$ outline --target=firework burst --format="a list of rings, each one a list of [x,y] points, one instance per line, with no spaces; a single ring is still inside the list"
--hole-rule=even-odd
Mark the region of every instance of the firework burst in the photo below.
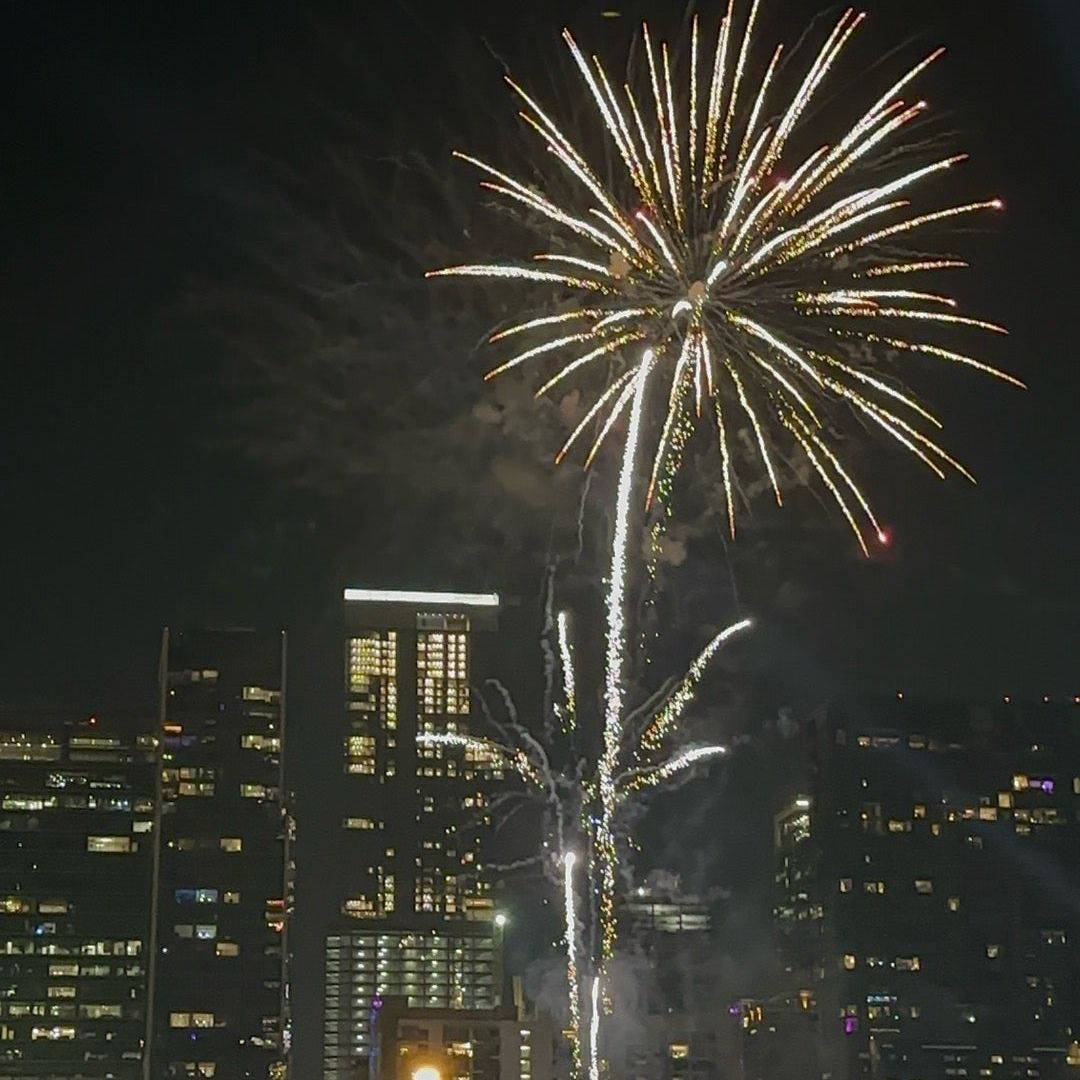
[[[739,471],[752,465],[782,502],[781,466],[790,450],[803,457],[833,497],[865,552],[868,537],[888,541],[865,494],[841,459],[845,425],[883,431],[941,478],[949,468],[971,475],[935,440],[941,424],[906,387],[898,369],[916,354],[965,366],[1023,385],[990,364],[932,340],[935,331],[1005,331],[992,322],[964,316],[936,284],[914,289],[911,282],[936,281],[966,264],[951,255],[913,251],[909,244],[934,226],[1002,205],[993,198],[912,213],[910,199],[923,185],[960,165],[965,154],[934,155],[909,135],[927,103],[905,99],[912,82],[943,53],[937,50],[908,70],[830,141],[820,119],[807,123],[808,111],[865,15],[844,11],[809,66],[793,73],[781,63],[783,49],[759,57],[753,33],[761,0],[752,0],[744,18],[731,0],[711,51],[703,46],[696,16],[684,63],[676,64],[666,42],[656,47],[644,26],[641,86],[614,85],[597,57],[586,57],[568,31],[562,34],[602,124],[606,145],[581,149],[531,95],[508,78],[522,105],[520,116],[558,164],[549,189],[573,193],[558,197],[464,153],[457,155],[484,173],[483,187],[520,208],[554,244],[528,262],[453,266],[430,274],[501,279],[545,287],[546,309],[492,335],[493,343],[523,343],[487,377],[532,364],[548,365],[538,396],[583,379],[597,392],[556,457],[561,461],[580,442],[592,441],[584,460],[591,462],[607,435],[632,410],[638,374],[651,364],[657,372],[645,421],[651,431],[651,475],[644,501],[667,495],[690,429],[705,417],[716,432],[729,531],[735,535]],[[742,427],[753,449],[743,458],[734,453],[733,436]],[[600,159],[612,149],[619,166],[610,185]],[[847,92],[835,108],[842,114],[853,95]]]

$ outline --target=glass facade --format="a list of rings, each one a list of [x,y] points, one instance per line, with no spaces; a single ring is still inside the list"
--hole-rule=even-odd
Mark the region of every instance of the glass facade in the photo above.
[[[134,1079],[142,1076],[147,949],[154,824],[154,746],[149,723],[110,716],[72,718],[2,711],[0,715],[0,1075],[7,1080],[42,1080],[59,1077]]]
[[[347,591],[345,603],[344,725],[341,742],[340,783],[333,788],[337,906],[326,941],[327,966],[324,1071],[325,1080],[343,1080],[366,1068],[370,1003],[377,994],[399,993],[452,1008],[487,1007],[498,1002],[500,984],[490,943],[496,940],[491,895],[483,858],[491,785],[502,779],[499,763],[472,749],[445,745],[417,746],[418,734],[466,735],[474,731],[472,691],[477,633],[496,629],[497,598],[464,594],[414,594]],[[384,990],[376,967],[366,976],[358,950],[381,935],[397,943],[385,961],[410,957],[420,941],[455,942],[471,959],[463,967],[445,945],[424,945],[444,957],[450,982],[443,986],[441,966],[429,981],[411,988]],[[343,983],[342,950],[348,951],[352,983]],[[391,968],[385,969],[386,986],[398,986]]]
[[[162,699],[160,791],[161,801],[161,840],[156,929],[157,944],[153,1001],[155,1021],[152,1072],[153,1078],[253,1078],[273,1080],[287,1076],[290,1046],[288,960],[288,928],[292,905],[292,832],[283,765],[285,724],[284,635],[241,630],[166,633]]]
[[[384,930],[329,936],[326,949],[325,1074],[327,1078],[346,1080],[365,1070],[371,1049],[371,1012],[381,999],[397,996],[410,1008],[483,1010],[494,1008],[501,1001],[501,932],[492,922],[476,922],[427,933]]]

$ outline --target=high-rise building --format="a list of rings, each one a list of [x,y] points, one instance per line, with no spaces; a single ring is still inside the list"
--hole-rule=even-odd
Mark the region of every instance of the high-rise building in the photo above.
[[[723,1038],[731,1032],[716,998],[717,972],[712,948],[710,898],[685,891],[677,874],[655,869],[627,896],[620,909],[620,927],[623,938],[623,955],[616,960],[612,978],[616,988],[616,1012],[622,1019],[606,1052],[613,1074],[631,1080],[673,1080],[677,1078],[716,1080],[723,1075],[728,1049]]]
[[[154,817],[154,746],[149,724],[107,715],[76,718],[5,710],[0,713],[0,1075],[7,1080],[135,1080],[142,1076],[142,1048],[146,1031],[145,992]]]
[[[285,729],[285,635],[233,629],[164,633],[162,649],[161,692],[160,843],[154,908],[156,941],[151,994],[154,1027],[146,1080],[207,1077],[222,1080],[276,1080],[287,1076],[290,1047],[288,926],[292,891],[291,820],[283,764]]]
[[[1080,1074],[1080,905],[1080,709],[1045,703],[1002,702],[994,706],[918,701],[898,695],[895,700],[846,702],[828,710],[817,729],[816,755],[805,791],[777,817],[778,922],[795,978],[813,990],[821,1015],[820,1074],[847,1080],[866,1077],[911,1080],[977,1077],[992,1080],[1055,1080]]]
[[[499,603],[497,595],[349,589],[345,590],[344,709],[337,779],[327,777],[326,791],[338,837],[333,871],[337,908],[327,935],[324,1028],[324,1080],[348,1080],[365,1074],[371,1047],[369,1024],[372,1003],[380,994],[401,994],[409,1007],[492,1008],[501,1002],[501,937],[484,868],[484,841],[490,785],[502,778],[500,762],[473,748],[448,745],[417,746],[418,734],[466,735],[475,730],[471,685],[484,668],[482,637],[496,628]]]
[[[434,1075],[453,1080],[553,1080],[555,1029],[550,1015],[525,1008],[523,1001],[488,1010],[409,1007],[404,998],[378,998],[373,1013],[373,1052],[371,1060],[371,1080],[411,1080],[415,1076]]]

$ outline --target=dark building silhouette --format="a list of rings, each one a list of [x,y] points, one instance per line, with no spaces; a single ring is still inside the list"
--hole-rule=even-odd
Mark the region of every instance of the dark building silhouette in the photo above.
[[[146,1031],[145,997],[154,824],[154,747],[149,722],[107,715],[73,717],[38,711],[1,710],[0,715],[0,1076],[8,1080],[105,1080],[134,1080],[142,1076],[142,1049]]]
[[[369,1021],[372,1004],[379,996],[400,995],[409,1007],[486,1010],[502,1001],[502,929],[497,923],[483,862],[490,785],[503,780],[501,762],[481,749],[452,745],[417,746],[417,735],[464,736],[477,731],[471,686],[483,681],[483,633],[496,630],[499,602],[494,594],[419,593],[394,590],[347,589],[344,598],[343,700],[340,757],[328,764],[325,784],[328,825],[337,835],[333,883],[336,910],[326,913],[324,1080],[347,1080],[366,1075],[371,1045]]]
[[[732,1048],[724,1005],[717,1001],[709,898],[685,891],[677,874],[655,869],[620,903],[620,926],[624,955],[616,961],[613,980],[616,985],[617,1011],[627,1021],[613,1033],[613,1044],[607,1052],[614,1075],[634,1080],[715,1080],[726,1076]]]
[[[408,1005],[405,998],[378,998],[372,1017],[372,1037],[371,1080],[411,1080],[415,1077],[467,1078],[471,1080],[553,1080],[555,1032],[550,1015],[528,1008],[516,986],[514,1002],[495,1008],[479,1010],[425,1008]]]
[[[292,891],[291,822],[284,774],[285,702],[285,635],[242,630],[164,631],[161,685],[160,849],[155,899],[156,945],[151,994],[154,1024],[147,1080],[212,1077],[216,1080],[277,1080],[287,1075],[290,1046],[288,929]]]
[[[777,817],[778,925],[794,978],[812,990],[820,1012],[820,1059],[813,1074],[837,1079],[942,1080],[947,1077],[1056,1080],[1080,1074],[1080,708],[1049,703],[980,705],[903,699],[845,702],[829,709],[817,725],[805,791]]]

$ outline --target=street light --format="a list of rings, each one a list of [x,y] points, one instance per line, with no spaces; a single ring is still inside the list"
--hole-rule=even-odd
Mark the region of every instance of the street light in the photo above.
[[[414,1070],[412,1074],[412,1080],[443,1080],[442,1074],[436,1066],[430,1065],[423,1065]]]
[[[499,912],[501,913],[496,914],[494,921],[497,928],[502,929],[507,925],[508,920],[506,914]],[[431,1077],[421,1077],[417,1080],[435,1080]]]

